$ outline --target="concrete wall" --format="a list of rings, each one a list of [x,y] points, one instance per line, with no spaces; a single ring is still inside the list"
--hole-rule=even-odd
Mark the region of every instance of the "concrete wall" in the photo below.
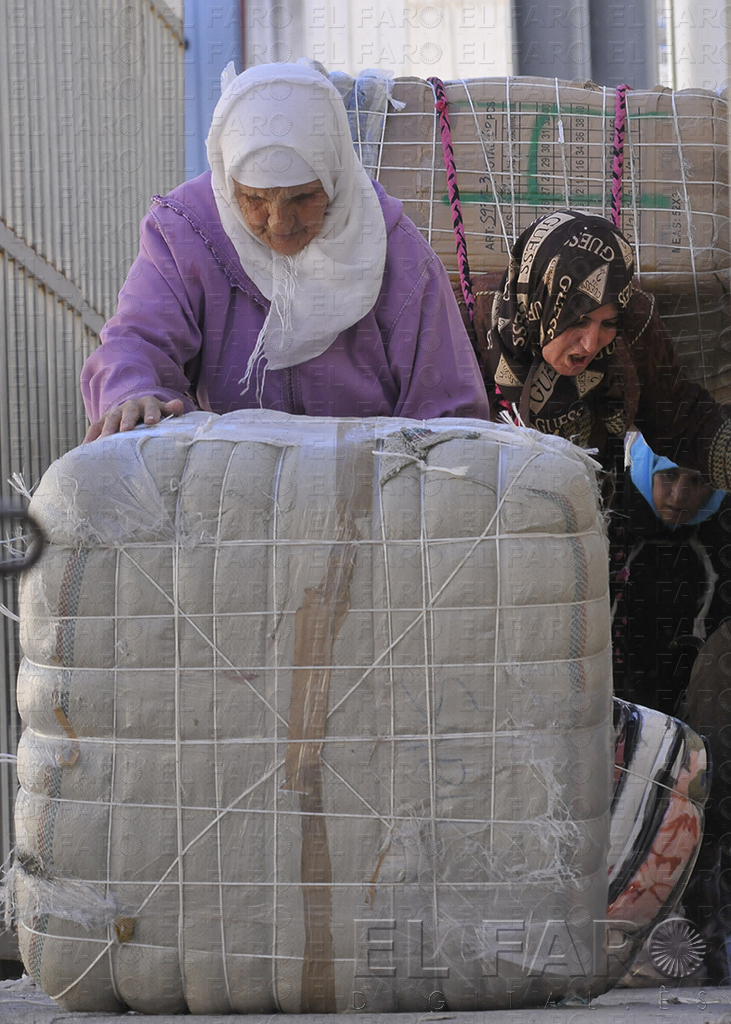
[[[726,86],[729,76],[729,63],[731,52],[726,38],[731,20],[731,7],[716,0],[705,2],[698,0],[669,0],[669,15],[672,20],[672,32],[674,56],[674,87],[680,89],[691,87],[713,89]]]
[[[290,61],[303,56],[321,61],[330,71],[339,70],[352,74],[369,67],[391,70],[395,76],[416,76],[424,78],[434,75],[447,79],[462,77],[501,76],[513,73],[510,0],[425,0],[364,0],[355,4],[338,0],[288,0],[284,3],[273,3],[269,0],[246,0],[244,26],[246,66],[275,60]]]

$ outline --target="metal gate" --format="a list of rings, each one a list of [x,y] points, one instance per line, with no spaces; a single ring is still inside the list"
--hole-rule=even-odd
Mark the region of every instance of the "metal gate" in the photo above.
[[[8,0],[0,6],[0,323],[0,500],[14,494],[7,480],[17,472],[32,488],[52,461],[80,442],[86,425],[78,384],[82,362],[98,342],[99,329],[115,309],[117,293],[137,252],[139,223],[153,193],[164,193],[184,179],[183,28],[181,14],[159,0],[134,0],[126,5],[87,0],[57,5],[44,0]],[[0,763],[0,862],[6,862],[12,848],[12,805],[16,786],[14,766],[1,756],[15,753],[19,730],[14,691],[19,652],[15,614],[17,581],[0,580]]]

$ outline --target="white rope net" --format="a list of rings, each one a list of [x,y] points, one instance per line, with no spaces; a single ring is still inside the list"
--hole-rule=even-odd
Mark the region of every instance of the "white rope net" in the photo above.
[[[657,295],[660,312],[674,339],[678,355],[691,374],[721,400],[731,400],[731,324],[727,307],[730,264],[726,100],[706,90],[628,92],[621,228],[635,248],[638,277],[643,288]],[[611,207],[614,91],[589,84],[585,87],[552,79],[494,78],[445,82],[469,260],[473,273],[503,272],[516,237],[539,215],[565,206],[607,216]],[[406,106],[387,113],[378,178],[388,191],[404,202],[405,211],[439,254],[455,281],[458,274],[451,215],[432,88],[425,81],[396,79],[392,97]]]
[[[6,885],[26,966],[48,993],[76,1010],[219,1013],[427,1010],[436,989],[452,1009],[542,1004],[573,986],[587,994],[606,913],[611,751],[609,622],[606,547],[591,458],[561,439],[477,421],[323,420],[261,412],[212,417],[202,413],[77,449],[54,465],[40,485],[31,505],[51,541],[43,560],[23,580],[19,704],[26,728],[18,753],[17,856]],[[507,920],[523,931],[519,945],[502,942],[493,923]]]

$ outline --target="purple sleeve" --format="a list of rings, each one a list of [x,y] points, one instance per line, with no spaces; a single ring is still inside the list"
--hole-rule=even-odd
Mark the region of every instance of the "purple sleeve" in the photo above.
[[[203,298],[200,280],[181,269],[166,241],[160,220],[152,209],[142,221],[140,251],[119,294],[118,310],[101,331],[101,345],[86,359],[81,376],[81,389],[89,420],[94,423],[107,410],[129,399],[151,395],[163,401],[182,398],[186,412],[196,408],[183,367],[199,353],[202,336],[198,324]]]
[[[403,218],[393,233],[396,245],[390,241],[386,272],[393,280],[389,294],[397,294],[400,305],[391,323],[388,350],[389,365],[399,388],[399,399],[393,412],[393,416],[414,418],[465,417],[490,419],[490,409],[483,380],[447,274],[440,260],[407,219]],[[404,290],[404,282],[408,283],[409,291]]]

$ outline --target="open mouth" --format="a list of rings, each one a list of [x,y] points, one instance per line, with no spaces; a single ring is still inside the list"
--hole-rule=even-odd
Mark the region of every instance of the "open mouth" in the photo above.
[[[575,368],[580,368],[588,364],[590,357],[585,354],[583,355],[571,355],[569,358],[571,366]]]

